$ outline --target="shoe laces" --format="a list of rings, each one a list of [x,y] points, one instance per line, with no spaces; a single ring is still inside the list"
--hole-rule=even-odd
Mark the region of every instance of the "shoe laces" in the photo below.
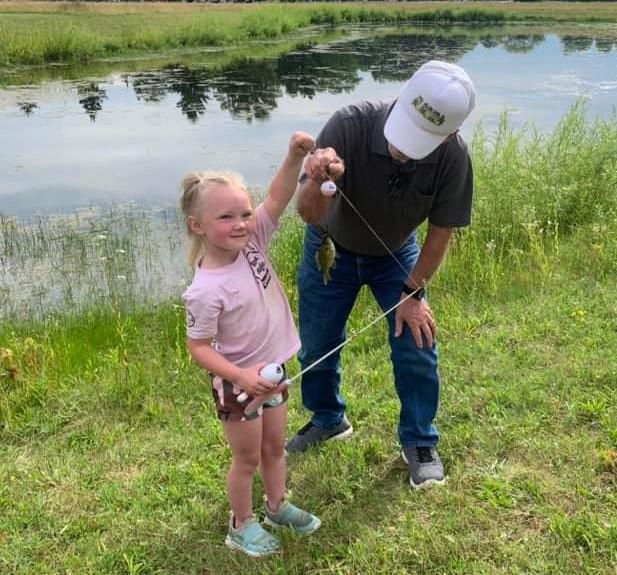
[[[429,463],[433,461],[433,457],[431,451],[431,447],[425,446],[416,447],[417,456],[419,463]]]

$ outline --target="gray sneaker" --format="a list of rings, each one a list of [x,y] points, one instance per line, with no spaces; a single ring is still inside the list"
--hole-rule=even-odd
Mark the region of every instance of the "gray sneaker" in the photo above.
[[[411,486],[416,489],[427,487],[434,484],[442,485],[445,481],[443,465],[437,452],[434,447],[427,447],[410,446],[403,447],[401,455],[403,459],[408,466]]]
[[[294,437],[287,442],[286,447],[286,454],[295,453],[303,453],[309,448],[329,440],[334,440],[346,438],[353,433],[353,428],[345,416],[337,426],[329,428],[323,428],[315,425],[310,421],[300,429]]]

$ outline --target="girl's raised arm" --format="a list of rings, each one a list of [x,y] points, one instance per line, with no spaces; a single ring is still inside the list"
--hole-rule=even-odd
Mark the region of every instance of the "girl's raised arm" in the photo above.
[[[295,132],[292,136],[290,140],[288,151],[275,175],[270,183],[267,196],[264,201],[264,206],[268,214],[273,221],[277,222],[280,216],[285,209],[292,197],[296,189],[298,177],[301,169],[304,157],[313,150],[315,143],[314,139],[309,134],[302,132]]]

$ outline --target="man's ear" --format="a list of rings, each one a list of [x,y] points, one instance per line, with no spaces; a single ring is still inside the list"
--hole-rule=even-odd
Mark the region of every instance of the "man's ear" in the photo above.
[[[192,234],[199,235],[203,235],[204,233],[203,227],[201,223],[197,219],[192,216],[187,216],[187,225]]]

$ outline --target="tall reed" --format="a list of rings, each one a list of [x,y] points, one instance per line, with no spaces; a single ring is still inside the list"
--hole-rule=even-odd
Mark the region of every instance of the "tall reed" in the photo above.
[[[485,291],[508,272],[535,267],[547,273],[554,271],[547,268],[547,253],[557,253],[564,239],[577,235],[586,249],[595,244],[596,257],[585,260],[585,264],[594,267],[594,272],[604,275],[617,269],[615,261],[617,204],[617,118],[586,120],[584,102],[578,101],[562,119],[552,133],[545,135],[539,134],[532,125],[514,132],[504,114],[492,141],[480,127],[476,132],[472,144],[475,189],[472,226],[457,233],[441,281],[456,289]]]

